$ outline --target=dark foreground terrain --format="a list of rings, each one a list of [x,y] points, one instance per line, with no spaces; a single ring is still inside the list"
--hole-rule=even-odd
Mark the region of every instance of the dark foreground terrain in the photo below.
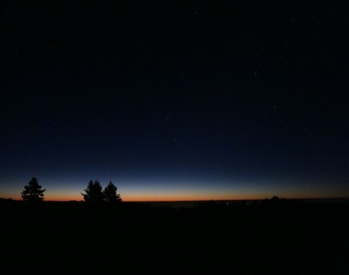
[[[130,274],[160,273],[166,274],[349,274],[349,203],[309,203],[284,201],[280,200],[251,205],[232,204],[228,205],[211,203],[203,204],[194,209],[173,209],[126,203],[119,205],[91,205],[83,203],[60,203],[46,202],[35,205],[19,202],[1,201],[1,274]]]

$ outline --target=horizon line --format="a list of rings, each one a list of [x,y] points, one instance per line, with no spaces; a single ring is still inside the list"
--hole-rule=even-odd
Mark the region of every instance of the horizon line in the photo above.
[[[278,197],[279,199],[294,200],[316,200],[323,199],[327,200],[332,199],[349,199],[349,195],[348,197],[294,197],[288,198],[286,197],[272,196],[270,197],[263,198],[239,199],[215,199],[183,200],[122,200],[122,202],[129,203],[166,203],[187,202],[208,202],[213,201],[217,202],[236,201],[256,201],[269,200],[273,198],[274,197]],[[83,200],[45,200],[44,198],[43,202],[86,202]],[[20,202],[24,201],[22,199],[18,199],[6,198],[0,197],[0,200],[10,200]]]

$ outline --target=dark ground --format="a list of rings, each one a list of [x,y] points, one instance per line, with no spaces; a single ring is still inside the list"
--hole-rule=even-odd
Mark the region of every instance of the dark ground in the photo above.
[[[89,274],[144,273],[178,274],[349,274],[349,203],[311,203],[270,200],[262,203],[248,206],[236,204],[228,205],[211,203],[203,204],[194,209],[177,209],[154,207],[139,204],[105,205],[90,205],[83,203],[60,203],[46,202],[35,205],[19,202],[1,201],[1,274],[69,274],[82,273]]]

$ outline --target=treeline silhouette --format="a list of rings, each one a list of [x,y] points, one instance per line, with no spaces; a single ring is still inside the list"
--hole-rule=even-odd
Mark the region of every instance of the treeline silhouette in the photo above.
[[[90,180],[86,189],[84,189],[85,193],[81,193],[85,202],[102,203],[100,202],[117,203],[122,202],[121,195],[117,193],[117,187],[110,181],[108,185],[103,189],[99,181],[94,181]],[[24,190],[20,193],[23,201],[32,202],[42,202],[44,199],[44,193],[47,189],[42,189],[42,187],[38,182],[37,178],[33,177],[28,184],[24,186]]]

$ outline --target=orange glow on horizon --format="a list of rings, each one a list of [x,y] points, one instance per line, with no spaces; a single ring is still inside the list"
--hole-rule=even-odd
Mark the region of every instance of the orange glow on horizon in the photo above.
[[[196,201],[225,200],[229,201],[236,200],[262,200],[266,198],[271,199],[274,195],[281,198],[292,199],[338,198],[344,198],[343,194],[348,194],[348,188],[344,187],[335,189],[333,188],[315,188],[305,187],[296,189],[271,187],[269,188],[236,188],[232,187],[228,188],[218,188],[192,188],[150,189],[143,188],[139,189],[134,189],[120,188],[119,191],[124,202],[151,202]],[[85,190],[77,188],[69,190],[63,189],[51,189],[45,192],[44,197],[44,201],[83,201],[83,197],[81,194]],[[8,190],[4,189],[0,195],[1,198],[10,198],[16,200],[22,200],[20,193],[22,190]]]
[[[164,195],[141,195],[137,195],[120,196],[124,202],[160,202],[193,201],[208,201],[212,200],[216,201],[233,200],[262,200],[267,198],[270,199],[275,195],[228,195],[220,195],[218,194],[210,196],[206,195],[196,195],[186,194],[180,195],[176,194],[172,195],[168,194]],[[58,202],[71,201],[83,201],[83,197],[80,195],[73,195],[65,194],[63,195],[55,195],[45,196],[44,201],[54,201]],[[335,196],[331,195],[325,196],[319,196],[319,194],[311,194],[300,196],[290,194],[289,196],[279,196],[280,198],[284,197],[287,199],[304,199],[327,198],[341,198],[341,196]],[[1,197],[6,199],[10,198],[14,200],[23,200],[19,194],[15,196],[11,196]]]

